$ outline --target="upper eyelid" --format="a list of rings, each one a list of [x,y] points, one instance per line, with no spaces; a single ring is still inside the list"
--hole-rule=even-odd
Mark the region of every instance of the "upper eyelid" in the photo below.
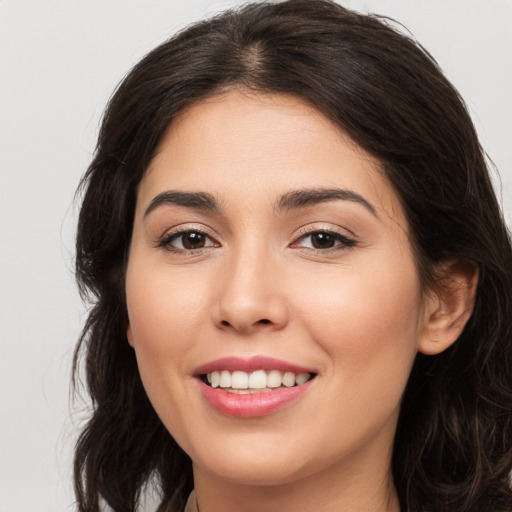
[[[296,240],[303,236],[320,232],[335,234],[345,238],[356,239],[357,237],[353,232],[346,228],[328,226],[324,223],[319,223],[315,225],[308,224],[299,228],[296,233],[293,237],[294,240]]]
[[[206,235],[213,239],[217,238],[216,237],[209,228],[201,226],[198,227],[194,222],[189,224],[180,224],[167,229],[163,232],[162,237],[171,236],[177,234],[183,233],[192,232],[196,231]]]
[[[347,230],[343,230],[340,228],[335,228],[323,226],[313,227],[304,226],[293,238],[289,245],[291,248],[297,244],[302,240],[317,233],[326,233],[332,235],[337,239],[339,243],[338,245],[328,249],[312,249],[323,253],[332,250],[344,250],[348,248],[358,246],[359,241],[355,235],[350,232],[346,233]],[[309,250],[309,248],[300,247]]]
[[[220,245],[218,238],[211,234],[210,230],[201,227],[193,226],[189,226],[185,225],[179,225],[172,228],[166,230],[162,235],[158,236],[155,242],[155,247],[163,247],[169,244],[174,237],[178,237],[186,233],[193,232],[197,232],[202,234],[206,236],[216,245]]]
[[[291,235],[289,245],[293,245],[301,239],[319,232],[328,233],[339,237],[343,239],[350,240],[356,242],[357,238],[349,229],[329,226],[322,222],[317,225],[308,224],[295,230],[295,233]],[[190,223],[180,224],[168,229],[161,235],[157,238],[157,246],[165,240],[178,235],[190,232],[198,232],[208,237],[217,245],[223,245],[220,241],[221,237],[214,233],[207,227],[199,223],[192,222]]]

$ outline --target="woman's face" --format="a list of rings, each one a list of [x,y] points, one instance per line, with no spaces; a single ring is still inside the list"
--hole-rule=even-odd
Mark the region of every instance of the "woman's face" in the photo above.
[[[169,128],[139,188],[126,280],[127,303],[129,315],[128,338],[135,350],[142,380],[153,406],[170,433],[194,461],[194,470],[220,479],[253,484],[288,483],[329,470],[360,472],[373,465],[388,470],[392,443],[402,394],[425,326],[426,315],[404,215],[397,197],[374,161],[319,112],[294,98],[231,92],[199,103],[182,114]]]

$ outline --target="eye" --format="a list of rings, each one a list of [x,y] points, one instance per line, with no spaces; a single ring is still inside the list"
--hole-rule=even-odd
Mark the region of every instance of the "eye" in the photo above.
[[[181,251],[190,251],[199,250],[204,248],[216,246],[216,243],[207,235],[203,232],[198,230],[187,230],[185,231],[179,231],[168,235],[163,238],[158,245],[160,247],[164,247],[170,250]]]
[[[327,250],[337,248],[337,247],[342,248],[351,247],[355,245],[356,241],[345,236],[339,233],[328,231],[313,231],[315,232],[310,232],[301,236],[294,244],[301,247],[319,250]]]

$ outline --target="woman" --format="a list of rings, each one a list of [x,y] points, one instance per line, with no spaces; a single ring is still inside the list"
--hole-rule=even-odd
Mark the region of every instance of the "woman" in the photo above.
[[[196,510],[204,512],[229,510],[504,511],[512,507],[509,477],[512,466],[512,392],[510,379],[512,310],[512,250],[472,124],[460,98],[425,51],[375,17],[359,15],[325,0],[252,4],[190,27],[146,56],[121,83],[106,111],[95,157],[82,183],[84,193],[77,238],[78,285],[95,300],[74,359],[84,352],[88,386],[96,408],[76,447],[75,479],[79,510],[98,511],[103,501],[116,511],[134,511],[146,484],[156,481],[160,488],[160,511]]]

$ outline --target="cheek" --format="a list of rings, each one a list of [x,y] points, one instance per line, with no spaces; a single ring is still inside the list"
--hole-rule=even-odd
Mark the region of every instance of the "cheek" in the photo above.
[[[190,278],[180,277],[178,273],[173,273],[171,278],[168,272],[157,271],[157,265],[146,264],[138,265],[137,259],[133,256],[127,268],[126,293],[132,343],[136,355],[139,372],[148,397],[158,415],[168,430],[178,439],[188,439],[186,423],[183,419],[188,409],[186,388],[190,380],[190,368],[185,366],[195,345],[192,340],[200,338],[204,322],[206,300]]]
[[[160,414],[179,405],[184,379],[189,379],[189,369],[185,365],[194,346],[191,340],[200,338],[204,325],[205,311],[207,299],[193,280],[178,272],[164,272],[156,265],[147,264],[139,266],[136,256],[132,257],[127,269],[126,292],[132,344],[135,351],[140,375],[147,393],[156,410]]]
[[[312,337],[327,356],[328,365],[324,370],[325,396],[334,398],[328,401],[328,414],[318,430],[323,432],[331,447],[344,446],[350,450],[360,445],[361,439],[368,439],[385,430],[389,438],[393,437],[402,397],[417,352],[418,312],[422,308],[414,271],[410,275],[412,279],[396,279],[388,273],[377,275],[370,273],[352,274],[339,279],[333,278],[322,284],[321,280],[316,280],[316,286],[309,286],[308,306],[304,303],[302,323],[307,326]],[[325,448],[320,439],[315,448],[320,451]],[[347,416],[351,422],[347,426]],[[342,432],[339,425],[344,425]]]
[[[172,351],[181,349],[182,337],[200,328],[204,321],[204,311],[207,304],[204,279],[200,287],[191,277],[190,273],[168,273],[149,270],[138,271],[136,261],[128,266],[126,285],[127,302],[130,325],[135,343],[159,352],[168,350]]]
[[[329,356],[331,366],[325,371],[337,376],[338,384],[360,396],[366,392],[373,394],[379,387],[383,392],[387,384],[393,401],[401,396],[417,351],[417,342],[421,331],[422,303],[418,280],[414,266],[407,263],[391,265],[381,258],[378,265],[365,265],[364,272],[355,268],[335,269],[328,275],[311,276],[303,285],[308,294],[295,293],[295,297],[303,297],[299,309],[303,312],[301,320],[316,341]]]

